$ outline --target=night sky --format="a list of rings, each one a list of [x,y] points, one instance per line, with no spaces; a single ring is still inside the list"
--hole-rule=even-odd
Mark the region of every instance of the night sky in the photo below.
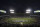
[[[27,8],[31,8],[33,10],[39,10],[40,8],[40,1],[34,0],[0,0],[0,9],[8,11],[11,7],[12,8],[18,13],[25,13],[25,11]]]

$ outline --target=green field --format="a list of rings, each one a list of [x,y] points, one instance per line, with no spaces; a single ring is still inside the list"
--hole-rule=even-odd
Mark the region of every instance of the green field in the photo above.
[[[17,24],[31,24],[36,22],[36,19],[34,18],[10,18],[3,20],[8,23]]]

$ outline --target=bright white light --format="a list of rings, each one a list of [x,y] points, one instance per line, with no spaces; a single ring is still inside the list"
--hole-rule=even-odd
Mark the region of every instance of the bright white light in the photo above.
[[[26,11],[31,11],[31,9],[27,9]]]
[[[26,12],[27,13],[31,13],[31,9],[27,9]]]
[[[40,11],[34,11],[34,13],[36,13],[40,12]]]
[[[15,11],[12,9],[10,9],[10,11]]]
[[[2,10],[0,10],[0,12],[6,13],[6,11]]]
[[[10,9],[10,13],[14,13],[14,10],[12,9]]]
[[[11,12],[9,13],[13,13],[15,12]]]
[[[40,10],[36,10],[36,11],[33,12],[35,13],[39,13],[40,11]]]
[[[3,12],[6,13],[6,11]]]
[[[27,12],[25,13],[29,13],[31,12]]]

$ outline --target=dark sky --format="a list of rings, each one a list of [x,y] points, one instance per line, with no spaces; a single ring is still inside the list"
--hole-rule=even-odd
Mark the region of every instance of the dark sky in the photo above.
[[[34,0],[0,0],[0,7],[12,6],[16,8],[22,7],[23,8],[32,7],[36,7],[34,8],[39,7],[40,7],[40,1]]]
[[[40,1],[34,0],[0,0],[0,9],[9,10],[7,9],[14,8],[16,11],[23,12],[27,9],[25,8],[32,8],[33,10],[40,9]]]

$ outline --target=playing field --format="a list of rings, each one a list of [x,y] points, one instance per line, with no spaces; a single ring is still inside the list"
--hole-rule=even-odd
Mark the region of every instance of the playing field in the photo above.
[[[8,23],[15,24],[31,24],[36,22],[36,19],[34,18],[10,18],[3,20]]]

